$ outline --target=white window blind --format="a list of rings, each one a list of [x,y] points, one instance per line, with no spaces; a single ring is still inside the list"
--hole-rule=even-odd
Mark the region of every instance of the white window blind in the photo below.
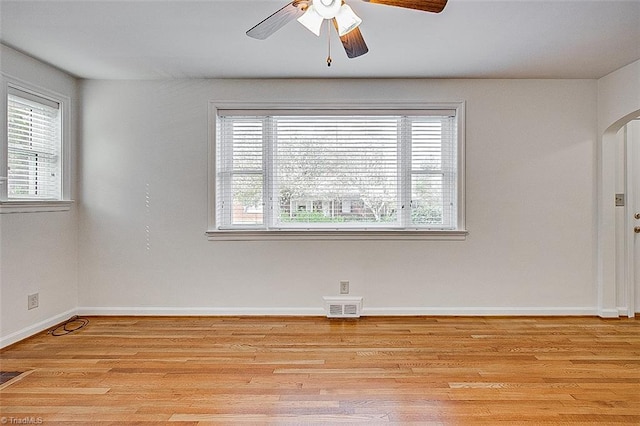
[[[220,110],[217,115],[218,133],[216,151],[216,228],[220,230],[248,229],[277,230],[382,230],[386,229],[415,230],[458,230],[458,159],[457,118],[454,110],[432,110],[409,111],[405,114],[352,111],[348,113],[280,111],[269,114],[264,111]]]
[[[49,200],[61,200],[61,112],[59,103],[40,97],[36,95],[11,88],[8,93],[7,104],[7,184],[7,198],[16,200],[26,199]]]

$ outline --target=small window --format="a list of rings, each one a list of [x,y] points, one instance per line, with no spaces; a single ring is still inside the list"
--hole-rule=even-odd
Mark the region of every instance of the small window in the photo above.
[[[52,200],[56,201],[62,199],[62,142],[61,107],[60,103],[38,95],[9,87],[7,97],[7,150],[6,159],[7,181],[6,200],[11,201],[34,200]]]
[[[403,110],[264,110],[218,109],[215,116],[216,130],[213,182],[213,224],[209,235],[247,231],[270,233],[322,231],[369,233],[385,231],[424,232],[464,232],[463,199],[463,141],[461,131],[461,104],[453,104],[446,107]]]

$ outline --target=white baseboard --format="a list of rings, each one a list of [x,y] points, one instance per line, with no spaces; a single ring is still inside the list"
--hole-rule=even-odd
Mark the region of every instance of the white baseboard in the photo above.
[[[214,308],[200,307],[196,308],[162,307],[81,307],[77,309],[77,315],[100,316],[253,316],[326,316],[326,311],[322,308],[250,308],[246,307],[232,308]],[[596,316],[600,314],[597,308],[581,307],[561,307],[553,308],[541,307],[536,308],[522,307],[506,308],[500,307],[380,307],[363,307],[361,316]]]
[[[250,308],[246,307],[232,308],[186,307],[187,308],[173,307],[81,307],[77,309],[78,315],[95,316],[321,316],[326,314],[324,308],[293,308],[289,307],[283,308]]]
[[[597,311],[597,315],[603,318],[619,318],[620,314],[618,309],[614,309],[600,309]]]
[[[625,318],[634,318],[639,312],[634,312],[630,311],[627,307],[618,307],[618,317]]]
[[[362,311],[362,316],[409,316],[413,315],[418,316],[595,316],[599,314],[597,308],[581,307],[514,307],[512,308],[498,307],[401,307],[395,308],[391,307],[371,308],[364,307]]]
[[[3,348],[18,342],[50,328],[65,321],[75,315],[76,315],[76,310],[75,308],[63,313],[29,326],[23,329],[0,338],[0,348]]]

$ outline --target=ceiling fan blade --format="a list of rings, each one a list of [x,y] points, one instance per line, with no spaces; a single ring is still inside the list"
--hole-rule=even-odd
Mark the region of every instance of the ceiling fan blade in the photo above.
[[[428,12],[438,13],[442,11],[447,4],[447,0],[361,0],[366,2],[410,9],[423,11]]]
[[[247,31],[246,34],[253,38],[263,40],[270,36],[289,22],[301,16],[304,12],[304,8],[300,7],[303,2],[296,0],[294,0],[271,15]]]
[[[348,58],[353,58],[364,55],[369,51],[367,46],[358,27],[348,33],[339,37],[342,43]],[[335,19],[333,19],[334,25],[337,31],[337,23]]]

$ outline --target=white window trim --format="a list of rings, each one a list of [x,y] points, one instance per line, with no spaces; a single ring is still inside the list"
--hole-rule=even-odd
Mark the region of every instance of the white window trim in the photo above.
[[[46,212],[69,211],[74,202],[70,200],[66,201],[62,200],[26,201],[6,201],[0,202],[0,214],[20,213],[41,212]]]
[[[71,129],[71,99],[67,96],[2,73],[0,77],[0,123],[2,127],[2,143],[0,151],[0,214],[42,212],[69,211],[74,202],[71,198],[71,167],[72,161],[70,141],[72,136]],[[62,194],[60,200],[9,200],[7,196],[7,183],[8,133],[7,112],[8,106],[7,101],[9,88],[11,88],[60,103],[61,112],[62,164],[61,168],[62,172]]]
[[[205,233],[209,241],[293,240],[465,240],[468,233],[466,229],[465,214],[465,101],[438,103],[397,103],[385,101],[349,104],[323,103],[275,103],[219,101],[210,101],[208,111],[209,122],[208,133],[208,227]],[[216,156],[218,116],[218,110],[300,110],[306,112],[310,110],[362,110],[363,112],[375,110],[395,110],[399,111],[432,109],[436,110],[455,109],[459,125],[457,136],[458,163],[457,174],[458,192],[457,230],[420,229],[384,230],[358,229],[321,230],[304,228],[300,229],[274,230],[216,230]]]

